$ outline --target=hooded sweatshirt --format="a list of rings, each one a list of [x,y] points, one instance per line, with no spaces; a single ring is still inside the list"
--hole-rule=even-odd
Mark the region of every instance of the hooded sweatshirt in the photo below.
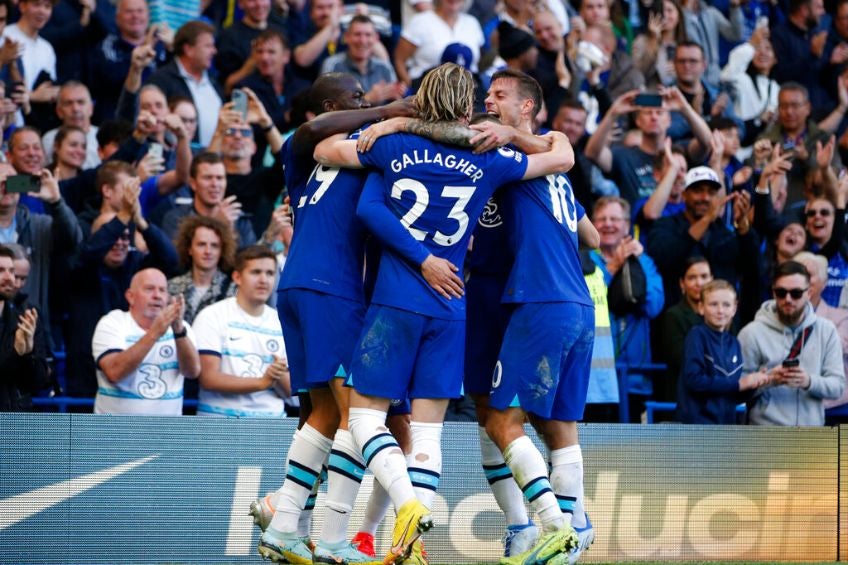
[[[835,327],[829,320],[817,317],[811,305],[807,304],[799,325],[794,328],[787,327],[778,318],[774,299],[764,303],[756,314],[754,321],[745,326],[738,335],[742,350],[745,374],[761,369],[769,370],[783,362],[798,335],[809,326],[813,327],[799,354],[800,366],[810,377],[810,386],[807,390],[781,385],[769,386],[758,390],[749,409],[749,423],[761,425],[819,426],[825,423],[823,400],[838,398],[845,388],[845,377],[842,362],[842,346]]]

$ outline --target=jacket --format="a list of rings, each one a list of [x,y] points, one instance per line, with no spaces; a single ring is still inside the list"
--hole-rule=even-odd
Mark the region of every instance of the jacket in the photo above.
[[[699,324],[690,330],[684,343],[684,361],[678,381],[678,399],[677,418],[681,423],[698,424],[736,424],[736,405],[750,397],[750,393],[739,391],[739,380],[743,374],[743,360],[740,344],[736,337],[726,331],[720,332],[704,324]]]
[[[12,301],[5,301],[0,320],[0,412],[17,411],[29,411],[32,406],[30,395],[49,385],[49,373],[47,360],[48,350],[45,321],[40,314],[37,323],[33,351],[26,356],[19,356],[13,348],[18,324],[18,318],[29,305],[19,306]]]
[[[749,423],[764,425],[820,426],[824,424],[824,399],[835,399],[840,397],[845,387],[841,342],[833,323],[816,315],[809,303],[798,328],[793,329],[786,326],[777,318],[775,300],[769,300],[762,305],[754,320],[743,328],[739,334],[746,373],[763,369],[768,370],[780,364],[786,357],[797,335],[809,326],[814,326],[799,355],[800,365],[810,376],[810,387],[806,390],[779,385],[758,389],[749,408]]]

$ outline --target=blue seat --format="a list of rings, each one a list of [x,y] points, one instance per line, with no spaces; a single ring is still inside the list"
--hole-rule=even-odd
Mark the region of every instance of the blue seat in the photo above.
[[[660,363],[655,363],[632,365],[617,363],[616,368],[618,376],[619,386],[619,421],[622,423],[630,423],[629,403],[631,394],[647,397],[652,393],[652,390],[643,386],[643,383],[637,383],[631,382],[631,375],[642,375],[648,377],[652,377],[657,374],[662,375],[667,369],[667,365]]]

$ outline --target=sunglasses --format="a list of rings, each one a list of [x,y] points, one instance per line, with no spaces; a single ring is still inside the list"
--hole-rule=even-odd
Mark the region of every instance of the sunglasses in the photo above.
[[[228,136],[234,136],[238,134],[242,137],[252,137],[252,128],[241,128],[231,127],[226,129],[225,134]]]
[[[806,288],[800,289],[802,288],[785,289],[787,288],[773,287],[773,293],[777,299],[785,299],[789,295],[792,299],[796,300],[800,299],[803,295],[808,289]]]
[[[818,210],[814,209],[810,209],[805,212],[805,218],[814,218],[817,214],[823,217],[829,217],[832,213],[830,209],[820,209]]]

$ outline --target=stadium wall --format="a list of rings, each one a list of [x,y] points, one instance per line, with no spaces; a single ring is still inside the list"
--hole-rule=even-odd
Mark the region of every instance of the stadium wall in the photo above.
[[[252,498],[278,487],[283,477],[283,461],[296,422],[185,417],[130,417],[59,414],[0,414],[0,563],[258,563],[256,530],[246,512]],[[680,560],[833,561],[846,555],[847,497],[848,473],[841,473],[841,453],[848,453],[848,444],[840,428],[779,428],[596,424],[580,427],[586,471],[586,497],[598,538],[584,562],[616,562],[646,560]],[[480,469],[476,425],[452,422],[446,426],[443,440],[445,466],[434,512],[437,527],[427,536],[427,548],[434,565],[497,561],[504,525]],[[351,524],[359,524],[373,479],[367,474]],[[379,548],[386,548],[391,526],[389,519],[378,532]],[[316,506],[314,532],[321,519],[323,491]]]

